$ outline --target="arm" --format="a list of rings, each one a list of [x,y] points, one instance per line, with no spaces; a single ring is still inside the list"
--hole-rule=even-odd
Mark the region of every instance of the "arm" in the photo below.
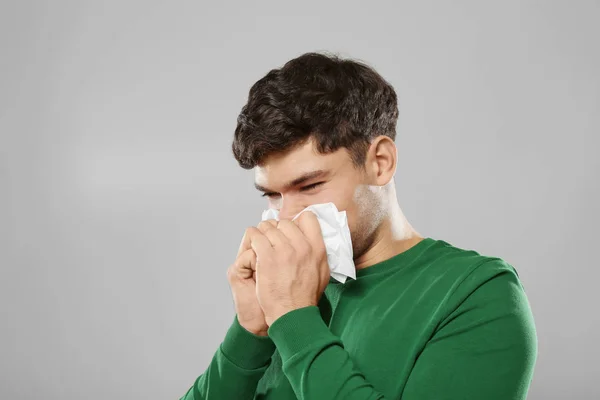
[[[331,332],[321,317],[318,307],[314,306],[309,306],[289,312],[277,319],[269,329],[269,335],[273,340],[282,358],[282,368],[299,400],[319,399],[326,400],[332,399],[357,400],[377,400],[384,399],[354,366],[349,354],[343,347],[341,340]]]
[[[243,328],[239,323],[236,316],[223,341],[205,372],[197,378],[194,384],[180,400],[237,399],[235,400],[253,399],[258,381],[260,380],[268,366],[275,347],[271,339],[267,337],[257,336]]]
[[[455,299],[465,298],[443,323],[418,359],[405,388],[402,399],[412,400],[472,398],[493,400],[525,399],[535,362],[536,346],[535,331],[528,303],[514,270],[501,263],[494,267],[486,268],[484,272],[471,274],[453,295]],[[339,338],[332,334],[321,318],[317,307],[310,306],[287,313],[274,322],[268,332],[281,354],[284,372],[299,399],[314,399],[380,400],[385,398],[364,377],[355,367]]]
[[[481,266],[464,280],[452,297],[458,305],[442,323],[416,362],[404,391],[403,399],[435,400],[464,398],[497,400],[504,399],[526,399],[537,354],[537,343],[535,327],[528,301],[514,269],[504,262],[493,262]]]

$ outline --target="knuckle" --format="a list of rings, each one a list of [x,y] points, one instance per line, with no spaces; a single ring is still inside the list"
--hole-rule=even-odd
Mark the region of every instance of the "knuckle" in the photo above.
[[[263,232],[273,228],[273,225],[268,221],[261,221],[257,226],[258,229]]]
[[[294,223],[288,220],[280,220],[277,225],[277,229],[281,230],[282,228],[286,230],[289,230],[290,225],[294,225]]]
[[[230,269],[232,273],[234,273],[238,270],[243,267],[243,262],[241,258],[242,257],[238,257],[231,265],[229,268],[229,271]]]
[[[282,252],[283,257],[286,261],[290,261],[296,259],[298,255],[297,251],[293,246],[289,244],[286,244],[282,246]]]
[[[314,218],[316,218],[315,214],[313,212],[309,211],[305,212],[304,212],[300,215],[299,220],[306,220]]]

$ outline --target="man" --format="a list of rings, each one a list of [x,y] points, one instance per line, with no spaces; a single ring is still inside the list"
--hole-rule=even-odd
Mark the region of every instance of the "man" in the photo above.
[[[532,376],[537,352],[536,332],[528,302],[514,268],[501,259],[459,249],[443,241],[421,236],[407,221],[398,205],[393,177],[398,163],[394,139],[398,113],[396,92],[376,71],[360,63],[310,52],[288,62],[280,69],[272,70],[251,88],[248,101],[240,113],[232,150],[242,168],[255,168],[256,185],[268,200],[269,207],[279,209],[280,221],[268,220],[246,231],[236,259],[227,272],[237,315],[207,370],[196,381],[183,398],[188,400],[213,399],[401,399],[405,400],[450,399],[525,399]],[[356,280],[350,279],[342,284],[330,278],[325,249],[318,221],[312,212],[303,212],[298,219],[290,220],[309,205],[329,202],[347,212],[356,268]]]

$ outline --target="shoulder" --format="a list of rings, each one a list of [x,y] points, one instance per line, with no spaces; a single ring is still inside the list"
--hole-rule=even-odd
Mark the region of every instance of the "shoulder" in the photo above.
[[[468,292],[473,291],[490,280],[494,279],[500,276],[510,276],[515,281],[519,281],[518,273],[515,267],[500,257],[484,255],[475,250],[465,249],[457,247],[442,240],[433,240],[427,252],[423,256],[423,263],[431,270],[431,274],[436,280],[443,281],[445,285],[451,292],[460,290]]]
[[[532,323],[532,316],[529,303],[516,268],[500,257],[483,255],[474,250],[468,250],[456,247],[444,241],[436,240],[429,252],[430,266],[435,272],[436,279],[444,282],[445,294],[441,307],[442,314],[448,319],[453,319],[457,314],[476,309],[488,316],[497,315],[519,315],[521,319],[525,319]]]

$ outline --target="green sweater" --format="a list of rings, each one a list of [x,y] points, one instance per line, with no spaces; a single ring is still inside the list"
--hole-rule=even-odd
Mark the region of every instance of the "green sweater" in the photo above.
[[[532,377],[537,351],[537,340],[531,309],[515,269],[501,259],[483,256],[474,251],[459,249],[443,241],[427,238],[408,250],[385,261],[357,271],[357,279],[342,284],[331,280],[319,305],[294,310],[276,320],[269,329],[267,338],[256,336],[242,328],[235,318],[208,368],[181,399],[187,400],[214,399],[233,400],[256,399],[354,400],[397,399],[410,400],[477,399],[496,400],[525,399]]]

